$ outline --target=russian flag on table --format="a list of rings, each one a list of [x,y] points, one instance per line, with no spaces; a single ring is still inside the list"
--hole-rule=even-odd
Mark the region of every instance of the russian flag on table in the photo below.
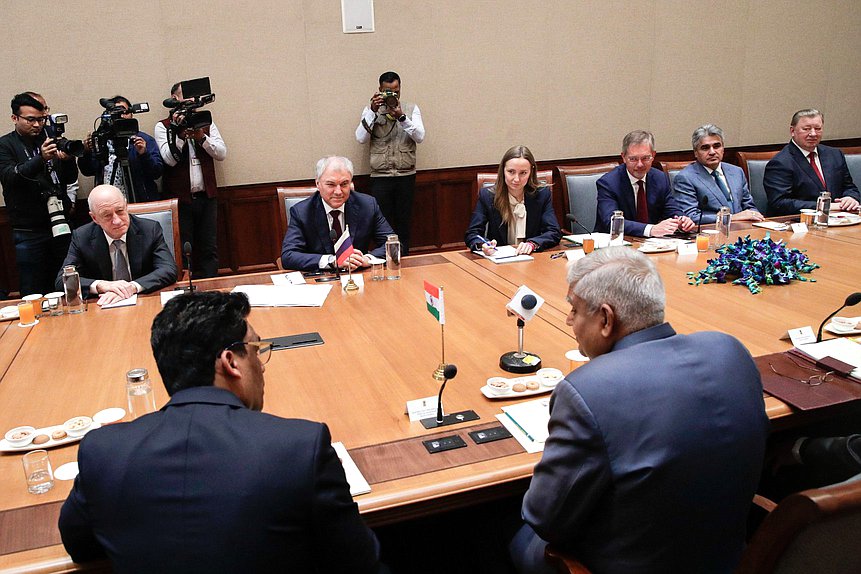
[[[443,289],[436,286],[424,280],[425,297],[428,311],[438,320],[440,324],[445,324],[444,302],[443,295]]]
[[[354,251],[352,240],[349,234],[349,226],[346,226],[344,231],[340,238],[336,242],[334,246],[337,264],[338,266],[342,266]]]

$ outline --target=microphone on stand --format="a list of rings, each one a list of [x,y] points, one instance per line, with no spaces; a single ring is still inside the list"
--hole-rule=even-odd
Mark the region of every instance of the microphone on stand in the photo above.
[[[444,389],[448,380],[455,378],[458,370],[455,364],[446,364],[443,368],[444,379],[439,391],[438,398],[438,402],[436,418],[427,418],[420,421],[425,428],[428,429],[475,420],[479,420],[479,416],[472,410],[461,411],[447,415],[443,415],[442,397]]]
[[[506,371],[516,373],[533,373],[541,368],[541,358],[533,353],[525,352],[523,348],[524,338],[524,329],[526,321],[532,319],[543,304],[544,299],[524,285],[520,287],[506,307],[508,314],[517,316],[518,338],[518,350],[505,353],[500,358],[499,367]]]
[[[822,340],[822,333],[824,325],[835,315],[844,308],[854,306],[861,302],[861,292],[856,292],[847,296],[842,306],[827,316],[820,326],[818,332],[816,341],[819,342]]]
[[[182,288],[183,291],[190,293],[194,292],[197,288],[192,283],[193,268],[192,265],[192,247],[190,242],[186,241],[183,246],[183,251],[186,258],[188,269],[188,285]]]
[[[592,231],[588,230],[585,226],[580,223],[573,214],[569,213],[565,215],[567,216],[566,217],[570,222],[574,223],[586,232],[586,234],[592,235]],[[573,232],[573,227],[572,230]]]

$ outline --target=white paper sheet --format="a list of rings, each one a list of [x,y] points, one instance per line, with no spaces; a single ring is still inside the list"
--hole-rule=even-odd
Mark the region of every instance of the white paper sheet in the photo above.
[[[243,285],[235,287],[232,292],[242,292],[248,296],[251,306],[259,307],[270,306],[275,307],[279,306],[294,307],[321,307],[331,290],[331,285],[319,284],[306,284],[302,285]]]
[[[128,298],[113,302],[114,303],[106,304],[101,306],[102,309],[108,309],[121,307],[128,306],[132,306],[136,305],[137,299],[137,293]]]
[[[353,460],[344,446],[342,442],[333,442],[332,445],[341,461],[350,488],[350,492],[353,497],[358,495],[367,493],[371,491],[370,486]]]
[[[825,341],[803,345],[796,347],[802,353],[816,360],[829,356],[856,367],[850,374],[851,378],[861,380],[861,345],[846,338],[838,338]]]

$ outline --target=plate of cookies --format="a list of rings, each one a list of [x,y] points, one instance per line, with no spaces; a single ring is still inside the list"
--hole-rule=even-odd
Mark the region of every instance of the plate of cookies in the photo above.
[[[564,377],[560,369],[550,368],[544,368],[531,375],[513,378],[497,377],[490,377],[485,385],[480,389],[483,395],[490,399],[506,399],[517,398],[551,392],[558,382]]]
[[[115,408],[101,411],[92,417],[82,415],[73,417],[62,424],[39,428],[35,428],[31,426],[21,426],[8,430],[0,441],[0,452],[25,452],[38,449],[47,449],[78,441],[90,431],[102,426],[107,419],[102,415],[110,411],[122,411],[122,415],[118,417],[113,413],[113,422],[117,422],[126,415],[123,409]]]

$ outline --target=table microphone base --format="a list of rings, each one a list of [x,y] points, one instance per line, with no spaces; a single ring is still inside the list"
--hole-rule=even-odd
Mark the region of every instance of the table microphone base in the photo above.
[[[465,422],[477,420],[480,418],[475,411],[470,410],[444,415],[442,423],[438,423],[436,417],[425,418],[420,421],[424,428],[429,429]]]
[[[180,290],[184,292],[184,293],[188,293],[193,292],[197,290],[197,286],[195,285],[185,285],[187,286],[182,286],[177,288],[177,290]]]
[[[501,355],[499,363],[500,368],[508,372],[522,374],[526,374],[535,372],[541,368],[541,358],[533,353],[512,351]]]

